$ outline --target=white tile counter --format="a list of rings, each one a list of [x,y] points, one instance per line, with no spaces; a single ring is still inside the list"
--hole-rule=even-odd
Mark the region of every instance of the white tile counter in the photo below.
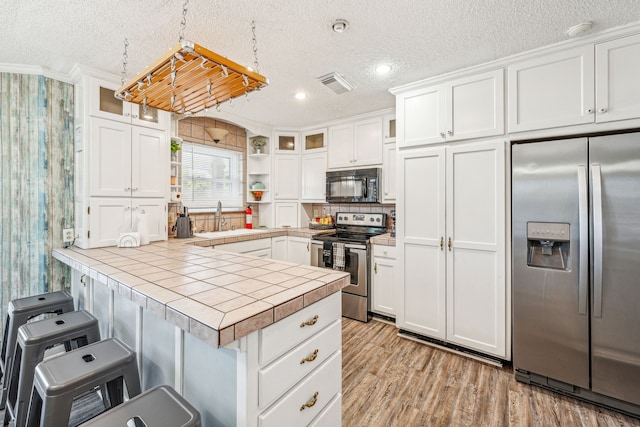
[[[223,346],[280,320],[335,292],[348,285],[348,273],[272,260],[259,259],[251,256],[225,252],[188,243],[202,242],[202,238],[190,239],[173,239],[168,242],[159,242],[137,248],[121,248],[113,247],[85,250],[77,248],[55,249],[52,254],[55,258],[103,284],[142,307],[152,312],[211,345]],[[273,232],[269,232],[269,237],[257,232],[247,236],[255,238],[270,237]],[[213,239],[210,244],[219,242]]]

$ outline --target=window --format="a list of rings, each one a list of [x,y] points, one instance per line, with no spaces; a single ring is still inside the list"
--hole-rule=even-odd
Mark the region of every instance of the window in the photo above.
[[[214,210],[220,200],[224,208],[235,208],[242,209],[243,203],[242,176],[242,156],[240,152],[216,148],[199,144],[184,142],[182,146],[182,200],[184,205],[191,209]]]

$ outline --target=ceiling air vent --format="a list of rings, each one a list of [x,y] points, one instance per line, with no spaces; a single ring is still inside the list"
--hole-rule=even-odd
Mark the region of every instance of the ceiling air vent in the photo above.
[[[337,94],[339,94],[350,91],[356,87],[349,82],[340,74],[336,72],[328,74],[318,77],[319,81]]]

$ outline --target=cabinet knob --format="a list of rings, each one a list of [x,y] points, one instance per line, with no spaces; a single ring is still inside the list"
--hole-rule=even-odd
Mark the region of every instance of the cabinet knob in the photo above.
[[[451,251],[452,249],[452,240],[450,236],[448,239],[448,250]]]
[[[603,107],[599,109],[598,112],[601,113],[605,113],[607,110],[607,108],[605,107]]]
[[[448,131],[447,132],[449,136],[453,136],[453,131],[450,130]]]
[[[138,189],[139,188],[136,187],[132,188],[132,191],[138,191]]]
[[[587,115],[588,114],[591,114],[595,111],[591,108],[590,108],[586,110]]]
[[[125,186],[124,191],[131,191],[131,187],[126,187]]]
[[[377,262],[375,262],[374,265],[374,273],[378,274],[377,273]]]
[[[135,119],[139,118],[138,117],[138,115],[135,115],[135,114],[131,116]]]
[[[440,133],[441,138],[445,138],[446,136],[447,135],[443,132]]]

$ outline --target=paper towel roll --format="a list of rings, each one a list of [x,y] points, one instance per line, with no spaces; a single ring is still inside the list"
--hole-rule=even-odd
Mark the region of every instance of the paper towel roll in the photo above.
[[[181,201],[181,193],[177,191],[172,191],[171,194],[171,201],[172,201],[176,202]]]
[[[148,226],[147,217],[143,209],[138,215],[137,220],[137,230],[139,234],[140,238],[140,245],[146,245],[150,243],[149,234],[149,230]]]

